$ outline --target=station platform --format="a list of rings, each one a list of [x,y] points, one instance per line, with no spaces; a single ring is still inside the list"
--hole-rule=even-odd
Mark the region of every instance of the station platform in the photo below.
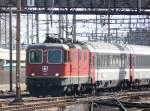
[[[10,88],[9,84],[1,84],[0,87],[0,94],[1,92],[5,92],[9,91],[9,87]],[[21,91],[25,91],[26,90],[26,86],[25,83],[21,83],[20,85],[21,89]],[[14,83],[13,85],[13,91],[17,90],[16,89],[16,85]]]
[[[0,60],[9,60],[10,59],[9,54],[9,49],[0,48]],[[25,61],[26,55],[26,54],[25,50],[21,50],[20,53],[20,59],[21,61]],[[16,59],[16,50],[13,50],[12,53],[12,60],[15,61]]]

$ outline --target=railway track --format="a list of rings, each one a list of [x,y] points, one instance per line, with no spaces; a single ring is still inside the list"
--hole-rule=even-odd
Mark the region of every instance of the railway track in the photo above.
[[[114,94],[118,99],[118,100],[122,100],[129,101],[129,99],[136,100],[144,98],[146,99],[150,99],[150,91],[134,91],[136,92],[130,91],[132,92],[122,92]]]
[[[82,102],[79,102],[79,100],[87,98],[90,98],[86,96],[88,95],[83,95],[81,96],[77,96],[75,97],[71,96],[57,97],[53,97],[39,98],[28,96],[29,97],[24,97],[23,100],[24,100],[21,106],[19,102],[17,105],[17,102],[14,106],[14,103],[10,102],[13,100],[12,99],[13,98],[7,98],[7,101],[1,101],[0,104],[0,111],[33,111],[37,109],[39,110],[40,109],[50,108],[55,107],[60,108],[64,108],[69,105],[78,104]],[[5,100],[4,98],[3,100]],[[10,99],[11,99],[10,101],[9,99]]]
[[[54,108],[52,107],[62,108],[62,109],[66,108],[66,106],[80,103],[76,101],[78,100],[74,99],[68,98],[69,99],[65,98],[66,99],[60,98],[56,100],[45,99],[47,98],[43,99],[45,98],[42,99],[39,99],[35,100],[31,101],[33,100],[25,100],[23,104],[24,105],[19,105],[15,104],[17,105],[12,105],[11,107],[11,105],[6,107],[6,106],[0,108],[0,111],[33,111],[41,109]]]
[[[15,105],[10,105],[10,101],[1,101],[0,104],[0,111],[33,111],[41,109],[46,109],[56,107],[56,108],[60,108],[64,109],[68,106],[78,104],[96,104],[97,106],[100,105],[117,107],[120,109],[125,111],[125,108],[130,108],[134,107],[150,109],[150,103],[141,103],[143,104],[134,101],[134,102],[129,101],[129,99],[133,99],[133,100],[137,99],[141,99],[137,97],[139,97],[143,98],[150,99],[150,91],[138,91],[140,92],[134,91],[136,92],[130,91],[132,92],[128,92],[124,91],[126,92],[110,93],[105,93],[100,96],[86,95],[79,96],[75,97],[72,96],[56,97],[36,98],[34,97],[25,97],[22,105],[17,104]]]
[[[16,92],[4,92],[0,94],[0,99],[14,98],[16,97]],[[30,96],[28,92],[26,91],[22,91],[21,94],[23,97],[29,97]]]

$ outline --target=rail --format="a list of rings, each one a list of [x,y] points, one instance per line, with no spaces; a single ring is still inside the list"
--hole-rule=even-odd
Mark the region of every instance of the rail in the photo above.
[[[33,111],[43,109],[47,109],[55,107],[57,108],[64,109],[69,106],[71,105],[84,104],[90,104],[90,106],[89,111],[93,111],[93,108],[101,106],[117,108],[121,111],[127,111],[128,108],[140,108],[150,109],[150,103],[145,103],[143,100],[143,103],[136,101],[136,99],[134,102],[130,102],[129,103],[128,98],[135,100],[133,98],[137,98],[134,96],[139,96],[142,98],[144,97],[149,99],[150,97],[150,91],[141,91],[129,92],[123,91],[125,92],[113,93],[105,93],[100,96],[91,95],[73,96],[55,97],[40,98],[30,97],[24,97],[24,101],[22,105],[17,104],[13,105],[10,105],[11,102],[4,101],[0,102],[0,111]]]

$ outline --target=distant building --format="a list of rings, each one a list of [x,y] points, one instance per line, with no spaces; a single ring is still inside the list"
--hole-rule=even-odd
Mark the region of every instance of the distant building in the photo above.
[[[138,30],[131,31],[127,33],[127,41],[129,44],[144,45],[149,45],[150,47],[150,30],[142,29],[136,29]]]

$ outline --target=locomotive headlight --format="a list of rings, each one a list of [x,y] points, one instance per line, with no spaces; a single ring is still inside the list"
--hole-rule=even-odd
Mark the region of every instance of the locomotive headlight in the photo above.
[[[59,73],[56,73],[55,76],[59,76]]]
[[[35,73],[31,73],[31,76],[35,76]]]

